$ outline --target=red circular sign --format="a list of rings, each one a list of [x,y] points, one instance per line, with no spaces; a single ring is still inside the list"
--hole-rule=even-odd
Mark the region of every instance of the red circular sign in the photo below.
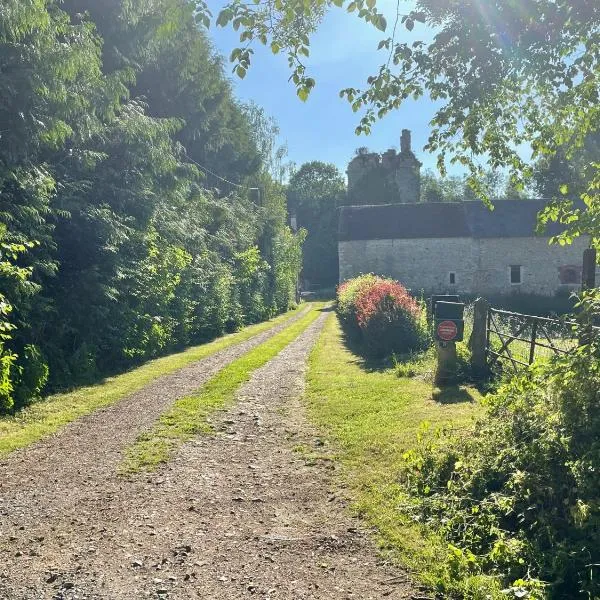
[[[446,320],[438,324],[437,330],[438,336],[441,340],[446,341],[451,341],[457,337],[458,331],[456,323],[452,321]]]

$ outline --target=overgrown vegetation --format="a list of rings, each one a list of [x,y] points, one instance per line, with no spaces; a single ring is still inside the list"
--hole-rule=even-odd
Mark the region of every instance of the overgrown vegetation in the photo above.
[[[423,436],[418,446],[406,454],[408,468],[402,478],[412,494],[411,511],[415,518],[442,534],[451,546],[445,564],[453,582],[449,589],[460,588],[472,578],[500,584],[509,598],[600,598],[598,559],[600,555],[600,489],[597,475],[600,465],[600,340],[594,338],[589,345],[582,346],[571,354],[540,363],[505,383],[497,392],[486,399],[486,415],[476,423],[470,436],[457,439],[446,432]],[[584,316],[598,311],[600,302],[591,294],[584,302]]]
[[[160,0],[151,3],[114,0],[5,0],[0,13],[0,192],[1,270],[0,411],[18,410],[40,395],[48,379],[47,392],[84,384],[141,362],[265,319],[294,306],[302,235],[293,235],[286,226],[285,196],[266,151],[277,131],[272,124],[236,102],[218,57],[198,25],[202,20],[191,0]]]
[[[35,403],[14,414],[0,417],[0,457],[17,449],[25,447],[52,433],[72,421],[99,408],[113,404],[128,395],[140,389],[159,377],[173,372],[230,346],[248,339],[295,316],[298,312],[292,311],[269,321],[247,327],[240,331],[219,338],[209,343],[190,348],[182,352],[153,360],[128,372],[106,380],[94,386],[80,388],[72,392],[53,395],[40,402]]]
[[[431,347],[424,351],[398,355],[392,355],[392,362],[399,377],[404,377],[408,378],[417,377],[429,382],[433,384],[437,361],[437,351],[436,347]],[[471,362],[471,353],[466,342],[456,342],[457,359],[455,377],[456,383],[475,383],[473,377]]]
[[[120,468],[121,474],[129,474],[141,471],[152,471],[160,464],[168,461],[177,447],[198,433],[211,431],[211,427],[206,419],[208,415],[234,400],[236,392],[243,383],[248,381],[254,371],[264,365],[273,358],[319,317],[323,304],[315,304],[309,313],[285,329],[221,370],[202,387],[196,394],[177,400],[174,404],[159,420],[151,430],[141,435],[135,443],[126,450],[126,456]]]
[[[366,353],[374,357],[384,357],[396,353],[404,354],[425,349],[430,341],[426,320],[426,310],[408,292],[400,283],[390,279],[385,279],[371,274],[367,274],[347,281],[340,285],[337,292],[337,308],[341,321],[349,336],[359,339]]]

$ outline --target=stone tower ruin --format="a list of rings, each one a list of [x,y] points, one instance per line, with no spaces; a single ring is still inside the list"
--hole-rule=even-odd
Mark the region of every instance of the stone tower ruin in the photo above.
[[[420,201],[420,172],[421,164],[417,159],[411,149],[411,131],[403,128],[402,133],[399,154],[393,149],[388,150],[382,154],[365,152],[359,152],[350,162],[347,169],[348,185],[348,204],[353,205],[393,204],[416,203]]]

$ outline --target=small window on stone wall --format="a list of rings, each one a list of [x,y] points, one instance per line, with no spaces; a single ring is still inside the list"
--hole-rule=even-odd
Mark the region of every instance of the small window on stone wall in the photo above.
[[[510,283],[513,285],[522,284],[522,265],[510,265]]]
[[[454,272],[450,272],[449,275],[449,284],[451,285],[455,285],[456,283],[456,273]]]

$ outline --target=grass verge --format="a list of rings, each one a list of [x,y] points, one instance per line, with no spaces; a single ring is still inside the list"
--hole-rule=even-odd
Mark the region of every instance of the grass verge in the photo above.
[[[324,303],[315,303],[308,313],[282,331],[223,368],[196,393],[176,401],[170,409],[163,414],[151,430],[143,434],[130,446],[126,449],[125,457],[118,471],[124,475],[156,469],[160,464],[168,461],[178,446],[198,433],[212,431],[206,419],[208,415],[232,402],[239,387],[250,378],[253,372],[267,363],[315,321],[321,313],[319,309],[323,307]]]
[[[448,546],[431,531],[416,523],[401,510],[408,499],[399,479],[404,465],[403,455],[415,442],[424,422],[433,427],[443,426],[465,431],[472,418],[480,413],[479,394],[475,389],[461,386],[435,390],[431,383],[421,378],[400,377],[393,367],[376,369],[370,364],[367,369],[362,359],[349,351],[344,344],[343,335],[336,317],[332,315],[327,321],[322,334],[310,357],[306,397],[310,417],[333,442],[336,459],[342,463],[344,476],[358,513],[371,525],[376,527],[379,546],[385,554],[411,570],[422,583],[437,589],[446,578],[444,562]]]
[[[218,338],[211,342],[190,348],[182,352],[151,361],[131,371],[105,380],[97,385],[80,388],[71,392],[51,396],[26,408],[15,415],[0,417],[0,457],[20,448],[25,447],[55,432],[65,425],[100,408],[113,404],[130,394],[142,388],[157,378],[174,372],[196,361],[200,360],[234,344],[242,342],[277,325],[286,321],[296,315],[301,307],[271,320],[247,327],[240,331]]]

